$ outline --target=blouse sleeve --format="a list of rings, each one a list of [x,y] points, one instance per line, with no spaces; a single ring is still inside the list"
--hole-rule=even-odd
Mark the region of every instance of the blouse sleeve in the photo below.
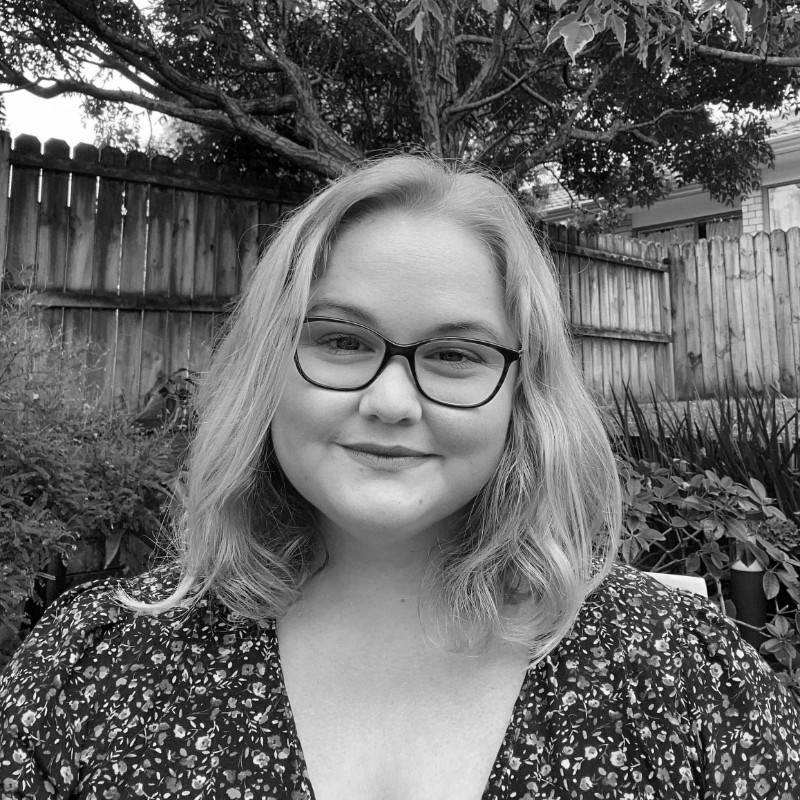
[[[82,587],[66,593],[50,606],[0,676],[0,783],[3,798],[70,798],[77,781],[77,765],[76,728],[79,724],[62,690],[71,680],[74,667],[113,621],[115,610],[108,600],[108,588]]]
[[[750,644],[743,640],[734,622],[722,614],[711,603],[705,602],[694,610],[692,625],[684,625],[680,634],[684,644],[682,669],[693,728],[697,737],[706,800],[728,800],[732,798],[768,798],[772,800],[797,800],[800,796],[800,707],[789,689],[783,685]]]

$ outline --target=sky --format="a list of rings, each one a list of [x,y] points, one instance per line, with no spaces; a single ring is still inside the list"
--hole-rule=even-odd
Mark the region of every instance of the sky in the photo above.
[[[80,97],[59,97],[45,100],[23,91],[4,93],[6,116],[5,126],[13,138],[21,134],[28,134],[38,137],[42,143],[52,138],[65,140],[71,147],[83,142],[93,144],[95,134],[92,122],[85,123],[81,120]]]

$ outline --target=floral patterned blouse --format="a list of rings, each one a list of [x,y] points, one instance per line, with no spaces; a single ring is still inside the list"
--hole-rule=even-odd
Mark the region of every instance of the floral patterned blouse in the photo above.
[[[0,678],[0,785],[3,800],[14,798],[202,798],[270,800],[314,800],[283,680],[274,623],[261,626],[235,618],[222,607],[207,600],[189,615],[172,612],[155,617],[131,613],[113,600],[114,582],[73,589],[50,608]],[[606,799],[685,800],[692,798],[800,799],[800,707],[728,619],[705,599],[667,588],[631,568],[619,566],[586,601],[571,632],[547,658],[528,670],[482,800]],[[128,591],[142,598],[162,597],[170,576],[162,568],[125,584]]]

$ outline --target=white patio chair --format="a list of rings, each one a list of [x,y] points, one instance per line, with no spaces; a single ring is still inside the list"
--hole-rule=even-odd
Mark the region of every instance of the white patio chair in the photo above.
[[[656,579],[668,587],[686,589],[696,594],[704,597],[708,597],[707,587],[704,579],[696,576],[676,575],[651,572],[644,573]]]

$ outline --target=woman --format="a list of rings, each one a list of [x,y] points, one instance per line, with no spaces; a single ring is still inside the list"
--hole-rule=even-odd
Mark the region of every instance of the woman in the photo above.
[[[664,588],[632,569],[613,565],[620,522],[619,482],[604,432],[570,355],[557,289],[547,262],[512,197],[491,179],[418,157],[394,157],[369,165],[329,187],[287,220],[254,272],[204,385],[183,516],[176,526],[175,559],[139,579],[75,590],[47,613],[4,675],[1,774],[8,797],[158,797],[493,800],[504,798],[617,798],[798,797],[800,714],[788,693],[712,605]]]

